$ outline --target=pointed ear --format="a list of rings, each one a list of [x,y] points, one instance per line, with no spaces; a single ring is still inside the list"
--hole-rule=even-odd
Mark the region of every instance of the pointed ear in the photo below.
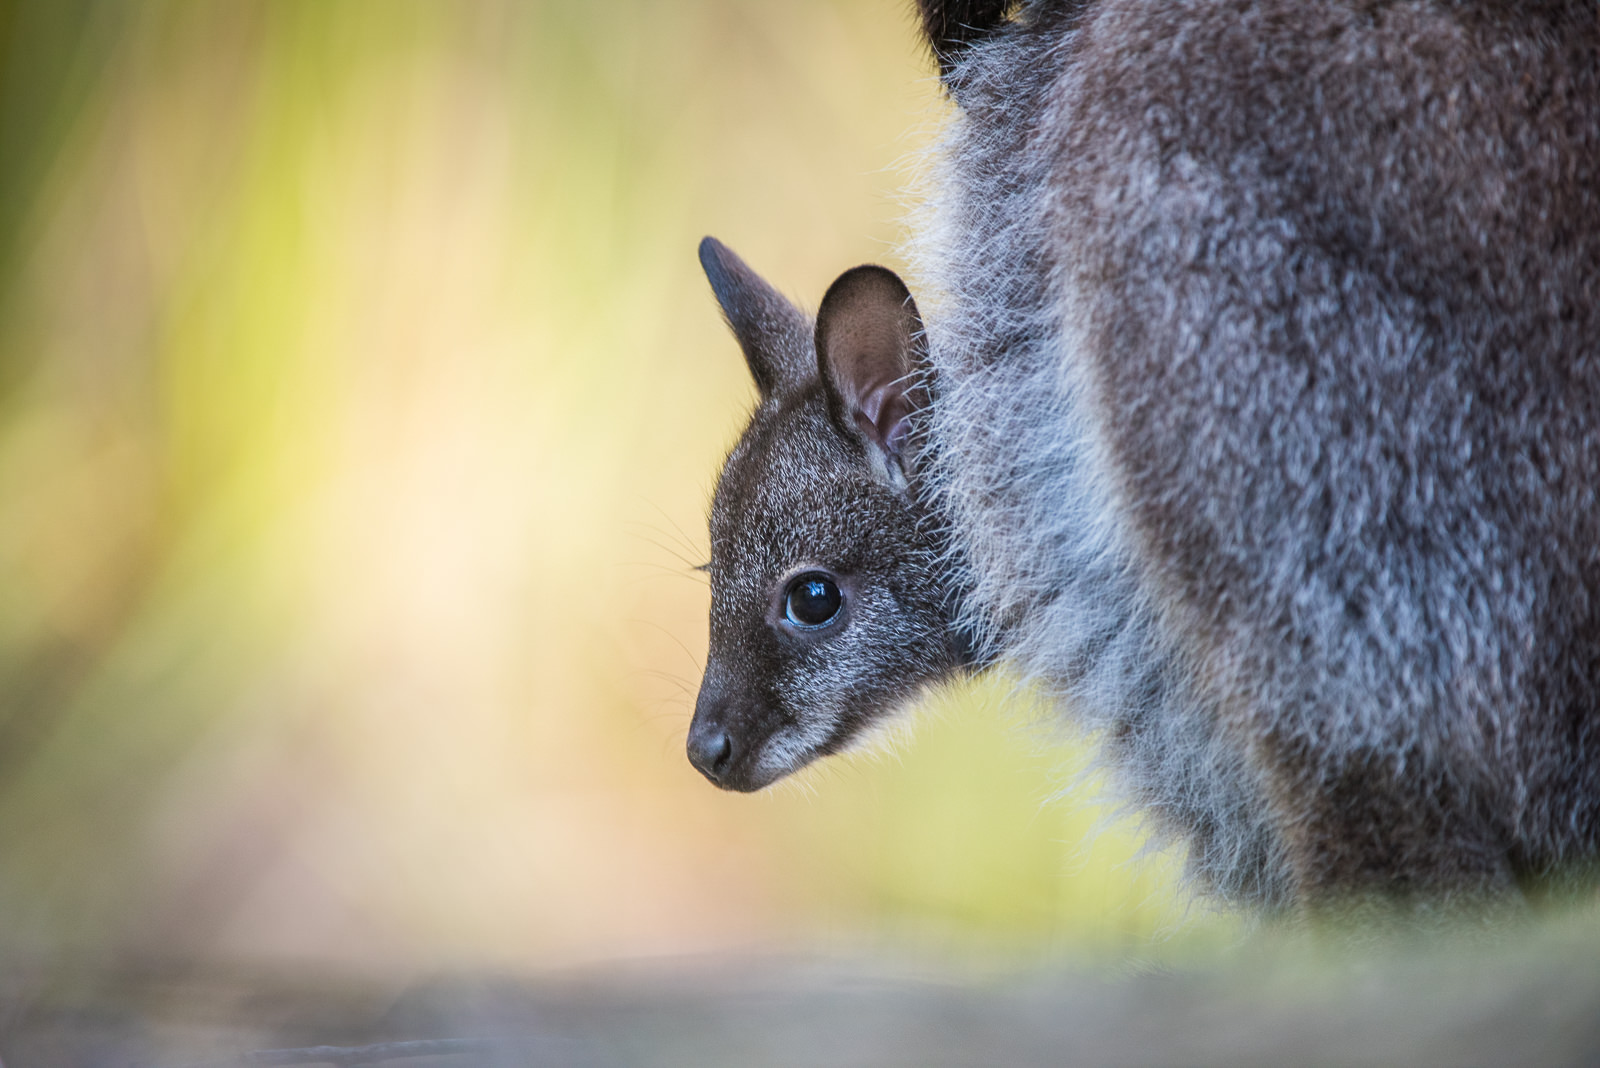
[[[699,259],[728,324],[741,347],[762,399],[807,380],[815,371],[814,359],[810,349],[811,331],[808,317],[755,273],[737,255],[713,237],[705,237],[699,245]]]
[[[848,270],[835,281],[823,299],[817,318],[815,345],[821,376],[827,388],[830,410],[836,422],[847,432],[862,435],[902,477],[906,472],[906,448],[911,415],[927,404],[925,339],[921,319],[911,295],[897,275],[883,267],[868,265]]]

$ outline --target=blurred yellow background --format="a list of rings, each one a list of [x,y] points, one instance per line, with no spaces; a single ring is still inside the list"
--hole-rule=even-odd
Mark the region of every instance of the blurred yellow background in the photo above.
[[[893,265],[915,159],[942,115],[936,83],[902,0],[517,2],[304,0],[110,3],[43,0],[0,6],[0,942],[12,952],[168,955],[391,968],[477,965],[526,969],[653,954],[792,951],[996,954],[1005,959],[1160,952],[1174,929],[1215,925],[1182,904],[1170,858],[1136,858],[1138,839],[1075,783],[1083,763],[997,682],[934,700],[894,756],[838,759],[757,797],[718,794],[687,765],[681,750],[705,644],[704,513],[716,468],[753,400],[746,372],[696,265],[695,242],[714,233],[795,298],[813,303],[838,270],[869,259]]]

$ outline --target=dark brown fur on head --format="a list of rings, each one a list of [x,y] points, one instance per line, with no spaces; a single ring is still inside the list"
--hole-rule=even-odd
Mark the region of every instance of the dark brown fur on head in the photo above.
[[[757,385],[760,400],[747,428],[727,459],[713,498],[710,523],[712,604],[709,660],[686,745],[692,763],[719,787],[744,791],[759,789],[821,756],[842,750],[866,728],[960,666],[963,646],[951,629],[952,601],[943,533],[916,491],[914,472],[919,442],[915,416],[925,407],[920,318],[902,282],[885,268],[868,266],[848,271],[828,290],[815,323],[713,238],[700,246],[700,260]]]

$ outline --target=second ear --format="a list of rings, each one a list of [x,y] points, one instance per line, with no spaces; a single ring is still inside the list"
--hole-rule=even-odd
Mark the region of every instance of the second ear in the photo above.
[[[824,297],[816,320],[816,346],[820,377],[826,389],[831,415],[845,432],[862,436],[869,448],[879,451],[885,460],[903,475],[906,461],[904,453],[912,414],[925,404],[925,390],[920,378],[922,322],[909,291],[894,271],[867,264],[844,273],[831,286]]]

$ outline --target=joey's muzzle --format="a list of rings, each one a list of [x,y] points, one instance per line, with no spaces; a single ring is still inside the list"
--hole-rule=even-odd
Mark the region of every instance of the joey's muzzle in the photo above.
[[[721,785],[724,777],[731,768],[735,751],[732,739],[725,728],[707,719],[703,720],[697,717],[691,725],[687,741],[687,754],[692,765],[714,783]]]
[[[714,784],[723,789],[742,792],[758,790],[781,777],[784,771],[763,768],[761,759],[763,750],[771,732],[751,723],[748,717],[709,680],[701,688],[687,738],[686,749],[689,762]]]

